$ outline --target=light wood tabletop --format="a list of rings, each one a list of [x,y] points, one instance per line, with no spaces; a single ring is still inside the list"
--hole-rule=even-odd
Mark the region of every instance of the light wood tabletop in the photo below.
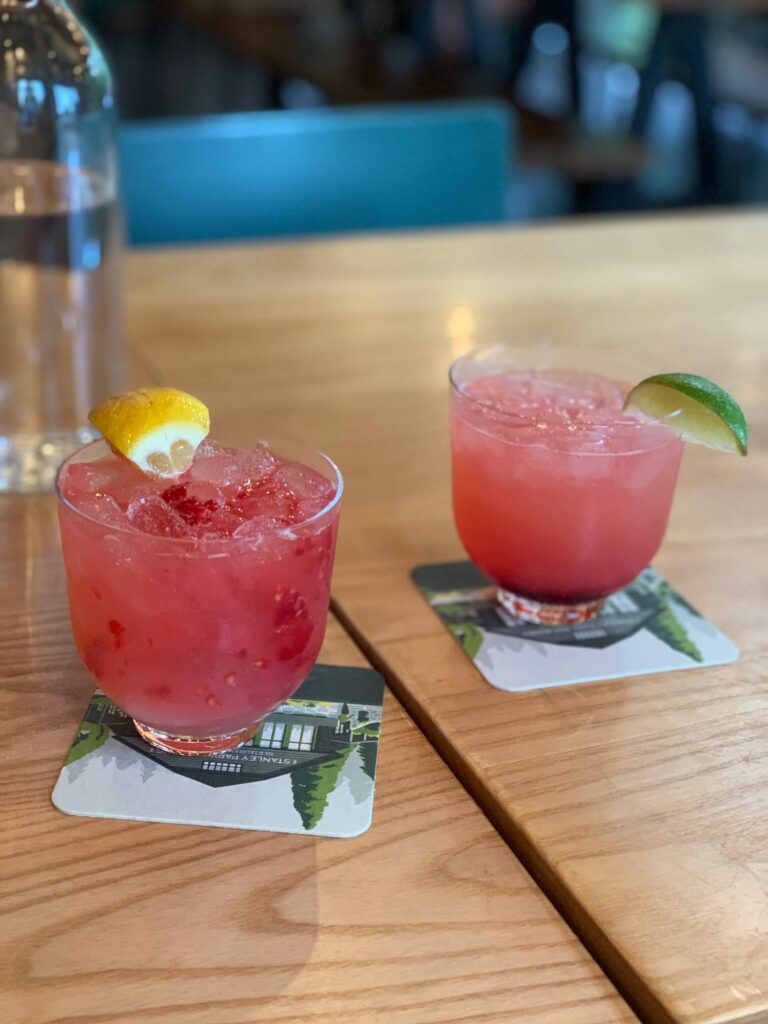
[[[536,1024],[632,1024],[631,1012],[456,779],[391,696],[386,698],[373,827],[360,838],[343,840],[64,816],[50,803],[50,793],[93,686],[79,662],[70,633],[52,498],[0,498],[0,721],[2,760],[0,870],[0,1020],[5,1024],[202,1024],[379,1022],[383,1024],[451,1024],[466,1021]],[[322,655],[327,662],[363,665],[365,660],[333,619]]]
[[[354,239],[135,255],[130,266],[130,330],[147,372],[205,396],[223,440],[245,441],[247,432],[298,432],[328,449],[346,473],[347,488],[334,586],[336,606],[428,735],[634,1004],[654,1023],[768,1022],[768,744],[766,597],[768,389],[768,215],[752,212],[607,221],[518,229]],[[656,564],[684,594],[741,647],[737,664],[514,695],[487,686],[408,580],[414,565],[463,557],[453,526],[449,495],[447,369],[451,360],[477,343],[503,339],[518,346],[520,362],[589,368],[630,381],[661,370],[680,369],[712,377],[738,396],[752,424],[752,452],[746,460],[692,447],[686,454],[668,535]]]

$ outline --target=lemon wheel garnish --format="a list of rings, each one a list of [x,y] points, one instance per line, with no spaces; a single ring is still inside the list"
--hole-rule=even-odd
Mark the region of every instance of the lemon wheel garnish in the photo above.
[[[146,473],[154,476],[172,478],[179,475],[189,468],[197,448],[211,428],[208,408],[195,397],[172,388],[152,387],[134,390],[107,399],[90,412],[89,419],[113,448],[133,462]]]

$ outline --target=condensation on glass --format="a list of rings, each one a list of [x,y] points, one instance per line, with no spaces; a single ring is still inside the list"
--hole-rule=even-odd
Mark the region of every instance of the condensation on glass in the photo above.
[[[0,0],[0,339],[0,493],[50,490],[57,467],[67,454],[96,434],[86,421],[89,408],[122,387],[121,218],[117,192],[116,123],[111,77],[102,52],[65,3],[43,0]]]

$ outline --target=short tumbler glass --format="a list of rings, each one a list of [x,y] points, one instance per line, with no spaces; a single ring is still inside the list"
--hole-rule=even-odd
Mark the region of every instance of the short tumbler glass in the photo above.
[[[99,687],[132,718],[144,739],[163,750],[192,755],[228,750],[253,737],[264,718],[298,689],[318,657],[326,629],[331,577],[343,483],[336,465],[322,453],[277,444],[272,450],[304,463],[334,484],[334,495],[319,513],[298,524],[249,536],[202,539],[149,535],[127,527],[96,521],[66,498],[64,484],[70,464],[101,459],[109,449],[100,440],[76,452],[61,468],[57,483],[58,509],[73,632],[80,656]]]
[[[472,561],[498,585],[498,602],[516,617],[536,623],[563,624],[585,621],[599,613],[606,597],[629,584],[655,556],[665,533],[684,445],[665,421],[635,419],[622,412],[626,386],[585,373],[520,369],[510,349],[497,347],[472,352],[456,361],[450,369],[453,509],[459,535]]]

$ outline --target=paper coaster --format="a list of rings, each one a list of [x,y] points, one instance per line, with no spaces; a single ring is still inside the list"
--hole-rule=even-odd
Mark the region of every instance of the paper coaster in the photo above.
[[[513,692],[729,663],[739,658],[738,649],[669,585],[659,573],[648,567],[628,587],[609,598],[600,616],[585,623],[563,626],[532,625],[515,618],[495,603],[495,587],[470,561],[420,566],[411,575],[431,605],[488,682],[499,689]]]
[[[369,669],[316,665],[295,696],[270,715],[252,741],[232,751],[197,758],[165,753],[154,748],[139,737],[130,719],[99,690],[94,694],[52,793],[53,804],[63,812],[76,815],[213,826],[350,838],[366,831],[371,823],[384,687],[383,677]]]

